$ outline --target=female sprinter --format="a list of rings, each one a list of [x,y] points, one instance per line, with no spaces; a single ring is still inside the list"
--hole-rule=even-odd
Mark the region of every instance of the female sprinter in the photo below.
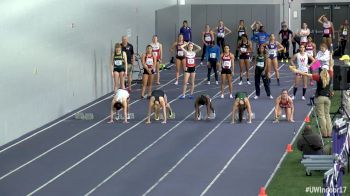
[[[257,56],[256,56],[254,61],[255,69],[255,84],[256,94],[254,98],[254,99],[258,99],[260,95],[260,81],[262,78],[263,84],[267,95],[270,99],[274,99],[273,98],[272,94],[271,96],[270,85],[266,77],[266,63],[265,63],[267,58],[265,48],[262,44],[259,48]]]
[[[277,56],[278,52],[283,51],[284,49],[283,45],[276,41],[275,38],[274,34],[271,34],[269,39],[268,43],[264,44],[267,46],[268,55],[267,62],[266,72],[265,72],[268,79],[270,82],[270,72],[271,64],[272,64],[274,69],[277,81],[277,84],[280,85],[279,74],[278,67],[278,63]]]
[[[148,116],[148,120],[147,118],[146,124],[148,124],[152,122],[150,121],[152,110],[154,111],[155,119],[155,120],[159,120],[159,114],[161,109],[163,109],[163,119],[162,123],[165,124],[167,120],[167,111],[166,111],[168,108],[169,119],[173,119],[174,118],[174,114],[167,100],[167,97],[163,90],[153,90],[149,101]]]
[[[156,56],[153,55],[152,50],[152,46],[150,45],[149,44],[146,48],[146,53],[142,55],[142,58],[141,58],[144,70],[143,73],[142,85],[141,98],[145,98],[147,97],[145,94],[146,87],[148,87],[148,95],[149,97],[152,91],[152,85],[155,72],[156,62],[157,61]]]
[[[224,24],[223,20],[219,20],[219,24],[216,28],[216,31],[213,30],[213,31],[217,36],[216,42],[219,47],[223,49],[221,50],[224,51],[225,41],[225,36],[227,36],[232,33],[232,31],[224,25]]]
[[[174,84],[177,85],[178,85],[178,81],[180,70],[184,70],[186,65],[185,55],[183,50],[181,49],[181,45],[185,44],[184,38],[182,34],[179,34],[178,37],[177,41],[173,43],[172,47],[170,48],[170,52],[173,53],[175,48],[176,48],[176,59],[175,63],[176,67],[176,80]]]
[[[300,39],[300,45],[303,45],[307,43],[307,38],[310,34],[310,30],[307,25],[308,24],[304,22],[302,25],[302,27],[299,32],[298,35],[299,33]]]
[[[317,21],[323,25],[323,38],[322,42],[327,44],[328,48],[330,48],[332,43],[332,36],[334,40],[335,38],[335,33],[333,23],[327,19],[328,18],[324,15],[322,15]]]
[[[152,43],[150,45],[152,46],[152,50],[153,56],[155,56],[157,60],[156,63],[156,75],[157,73],[156,80],[156,84],[159,85],[160,83],[160,64],[162,60],[163,52],[162,48],[162,44],[158,42],[158,38],[157,35],[154,35],[152,39]]]
[[[231,123],[234,124],[236,113],[237,111],[238,113],[238,121],[241,122],[242,122],[245,109],[247,109],[248,115],[248,119],[247,123],[251,123],[251,122],[253,115],[250,102],[246,92],[237,92],[235,96],[235,101],[233,105],[232,114],[232,119]]]
[[[196,66],[195,61],[196,53],[201,50],[201,47],[193,43],[186,43],[181,46],[181,49],[184,51],[186,59],[186,64],[184,76],[183,87],[183,91],[181,97],[180,95],[180,99],[184,99],[185,97],[186,92],[187,88],[187,83],[190,77],[191,77],[191,87],[190,92],[189,99],[193,99],[193,95],[195,83],[195,68]],[[195,46],[195,48],[197,49],[193,50]],[[184,48],[187,46],[187,49]]]
[[[115,94],[112,101],[111,106],[110,119],[109,123],[113,123],[113,116],[115,112],[121,110],[119,109],[123,108],[124,118],[124,123],[128,123],[127,118],[129,110],[129,100],[130,100],[128,91],[124,89],[118,89]]]
[[[284,109],[288,122],[294,122],[294,106],[292,98],[288,95],[288,91],[285,89],[283,89],[280,96],[277,97],[275,104],[275,120],[272,122],[277,123],[278,123],[282,112]]]
[[[197,120],[201,120],[200,107],[200,106],[205,105],[207,110],[206,116],[205,119],[209,119],[210,117],[215,118],[215,111],[214,109],[209,95],[205,95],[203,94],[196,98],[195,103],[195,119]]]
[[[112,76],[114,80],[114,92],[115,94],[118,88],[118,82],[119,84],[119,88],[123,89],[125,88],[124,79],[126,74],[127,76],[127,67],[128,63],[127,60],[127,56],[125,52],[122,52],[122,48],[120,44],[118,42],[115,46],[115,50],[114,54],[112,58],[112,62],[111,66]]]
[[[305,51],[305,45],[300,45],[299,50],[299,52],[294,55],[293,56],[291,59],[291,66],[296,67],[299,71],[303,72],[308,73],[309,68],[308,63],[310,59],[311,63],[311,64],[315,62],[315,60],[312,56],[308,55]],[[296,74],[295,77],[293,92],[292,100],[294,100],[298,88],[297,87],[299,84],[301,78],[303,81],[303,85],[302,100],[305,100],[305,95],[307,87],[307,83],[308,79],[307,76],[299,75],[301,74]]]
[[[233,98],[232,93],[232,76],[234,71],[233,66],[234,68],[234,61],[235,57],[234,56],[230,51],[230,49],[228,45],[227,44],[224,48],[224,50],[223,54],[221,54],[221,77],[221,98],[224,98],[224,90],[226,80],[229,86],[229,97],[232,98]]]
[[[246,34],[241,35],[241,39],[238,43],[237,49],[239,52],[239,56],[240,74],[240,82],[237,84],[242,85],[243,72],[243,68],[245,67],[246,73],[247,84],[249,85],[251,84],[249,80],[249,75],[250,59],[250,55],[252,51],[252,42],[249,40],[248,39]]]

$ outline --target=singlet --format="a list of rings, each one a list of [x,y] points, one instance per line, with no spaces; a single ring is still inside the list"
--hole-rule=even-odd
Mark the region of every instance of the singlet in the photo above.
[[[232,65],[230,54],[227,56],[224,54],[222,57],[222,68],[225,69],[231,69]]]
[[[162,97],[164,98],[165,94],[163,90],[153,90],[151,94],[151,96],[155,97],[155,100],[153,101],[158,101],[159,103],[159,98]]]
[[[285,100],[284,101],[281,97],[279,105],[281,108],[290,108],[291,107],[291,103],[289,102],[288,98]]]
[[[196,54],[193,50],[192,52],[187,52],[185,56],[186,58],[186,66],[189,67],[195,67],[195,60]]]
[[[303,43],[307,42],[307,36],[309,35],[304,35],[306,36],[300,36],[300,42],[304,42]],[[304,34],[308,32],[308,29],[302,29],[301,28],[300,33],[302,33]]]
[[[310,56],[314,56],[314,46],[312,42],[307,42],[305,48],[305,52]]]
[[[296,56],[297,60],[298,70],[299,70],[303,72],[308,72],[308,54],[306,53],[303,54],[305,55],[301,55],[300,53],[297,53]]]
[[[246,54],[247,54],[248,46],[249,42],[248,41],[245,43],[243,43],[243,40],[240,44],[239,49],[240,47],[240,52]]]
[[[153,61],[154,61],[153,55],[150,55],[150,56],[146,54],[145,59],[145,63],[148,68],[152,68],[154,63]]]
[[[260,68],[264,68],[265,66],[265,56],[263,55],[258,55],[256,59],[256,66]]]
[[[154,57],[155,55],[157,60],[160,59],[160,43],[156,42],[158,43],[153,43],[149,44],[152,46],[152,53]]]
[[[244,25],[243,27],[239,27],[238,32],[238,38],[239,38],[244,34],[246,34],[246,31]]]
[[[244,92],[237,92],[235,96],[236,100],[238,97],[238,99],[243,100],[247,97],[247,94]]]
[[[321,63],[321,67],[328,67],[329,69],[329,64],[330,54],[329,50],[326,50],[324,53],[321,51],[318,52],[316,56],[316,59],[320,61]]]
[[[346,41],[347,38],[349,29],[348,26],[344,26],[344,24],[341,29],[341,30],[340,34],[341,33],[340,37],[344,40],[345,39]]]
[[[114,67],[119,67],[124,65],[125,64],[124,61],[123,53],[119,53],[121,54],[114,54]]]
[[[331,30],[331,23],[329,20],[328,22],[324,22],[323,25],[323,35],[326,35],[327,36],[331,34],[332,33]]]
[[[212,40],[211,33],[209,32],[205,32],[207,33],[204,33],[203,37],[204,35],[204,38],[205,42],[209,44]]]
[[[271,43],[270,41],[267,46],[268,50],[268,54],[271,56],[276,56],[277,54],[277,43],[275,42]]]
[[[288,29],[286,30],[282,30],[281,32],[281,36],[282,40],[289,40],[290,30]]]
[[[224,26],[222,27],[218,27],[217,30],[217,37],[222,38],[224,38],[225,34],[225,27]]]
[[[181,48],[181,47],[183,44],[183,42],[179,43],[179,41],[176,47],[177,47],[177,56],[182,57],[184,56],[184,52]]]
[[[126,99],[129,97],[129,92],[127,90],[123,89],[118,89],[116,92],[115,97],[114,95],[114,99],[118,102],[122,102],[123,98],[127,98]]]

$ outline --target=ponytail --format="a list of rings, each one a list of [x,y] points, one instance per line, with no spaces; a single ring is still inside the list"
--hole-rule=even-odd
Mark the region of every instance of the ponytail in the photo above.
[[[327,69],[322,69],[321,74],[320,72],[320,77],[322,81],[322,87],[324,88],[329,84],[330,80],[329,74]]]

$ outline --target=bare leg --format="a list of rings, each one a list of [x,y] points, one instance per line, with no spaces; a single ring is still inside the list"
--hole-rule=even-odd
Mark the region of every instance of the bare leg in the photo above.
[[[119,73],[117,72],[113,72],[114,80],[114,92],[115,94],[118,89],[119,77]]]
[[[231,96],[233,93],[232,80],[232,76],[233,75],[229,74],[227,75],[226,75],[228,82],[229,88],[229,92]]]
[[[190,74],[190,73],[185,72],[184,76],[183,85],[183,90],[182,95],[185,96],[187,88],[187,84]]]
[[[146,87],[148,82],[148,79],[149,75],[147,74],[143,74],[142,85],[142,89],[141,94],[142,98],[145,94]]]
[[[224,95],[224,90],[226,78],[227,75],[225,74],[221,74],[221,94]]]
[[[194,90],[195,86],[195,79],[196,73],[194,72],[195,73],[191,73],[191,90],[190,94],[193,95]]]

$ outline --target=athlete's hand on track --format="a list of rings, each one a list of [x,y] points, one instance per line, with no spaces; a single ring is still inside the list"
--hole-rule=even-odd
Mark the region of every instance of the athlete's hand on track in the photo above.
[[[113,122],[115,121],[112,120],[108,121],[108,123],[115,123]]]

